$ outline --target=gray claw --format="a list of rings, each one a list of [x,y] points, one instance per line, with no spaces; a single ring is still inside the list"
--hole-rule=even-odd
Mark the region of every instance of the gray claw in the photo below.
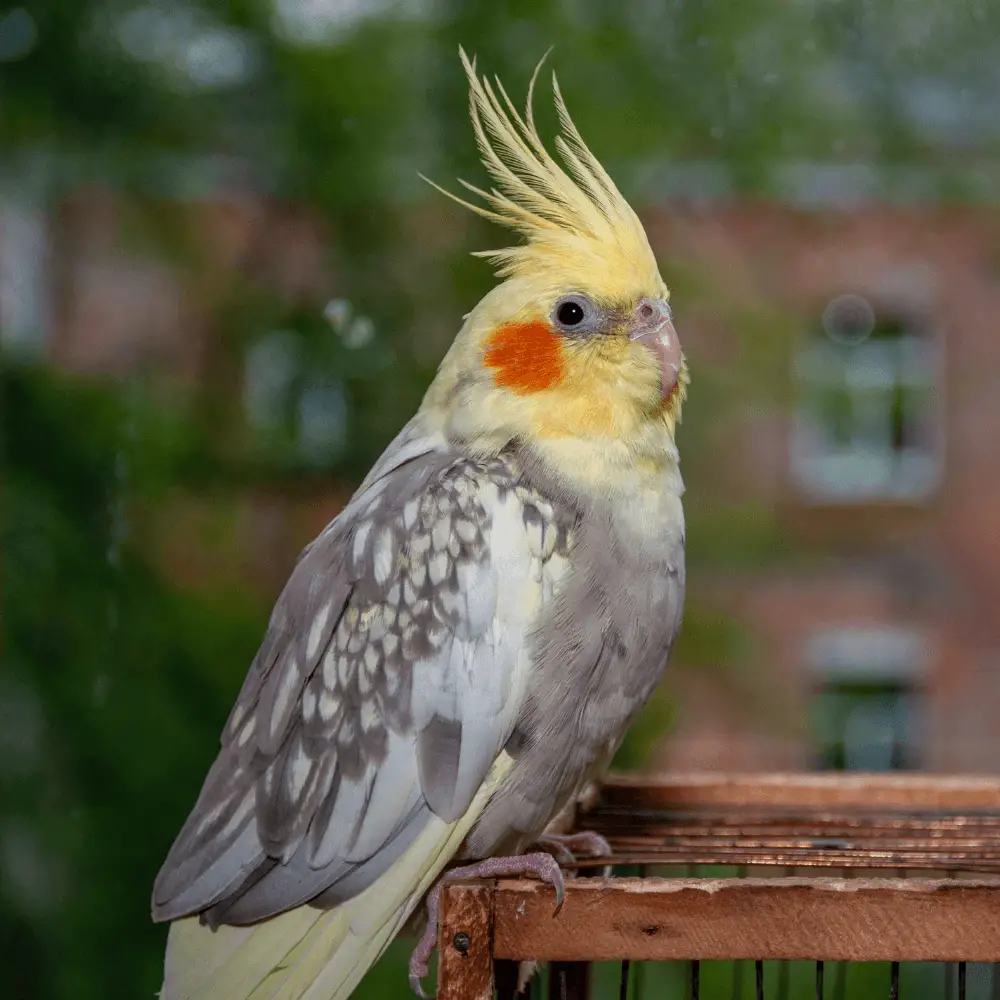
[[[555,892],[556,900],[556,906],[554,910],[554,915],[559,913],[562,907],[565,896],[565,881],[561,870],[556,864],[554,874],[552,878],[552,884]]]
[[[409,983],[412,991],[421,1000],[434,1000],[435,994],[427,994],[424,990],[422,983],[423,977],[427,975],[428,969],[425,962],[422,972],[415,970],[411,959],[409,974]]]
[[[424,991],[420,977],[411,972],[409,975],[409,982],[411,989],[420,1000],[434,1000],[434,995],[429,995]]]

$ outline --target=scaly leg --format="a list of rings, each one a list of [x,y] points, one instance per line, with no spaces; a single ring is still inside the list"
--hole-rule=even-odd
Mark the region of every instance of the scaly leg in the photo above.
[[[556,895],[557,909],[562,905],[564,893],[564,879],[558,864],[551,854],[539,852],[520,856],[491,858],[474,864],[449,870],[440,878],[427,897],[427,926],[409,961],[409,979],[411,987],[417,996],[427,1000],[422,987],[422,979],[427,976],[429,960],[437,941],[441,889],[449,883],[466,878],[493,878],[529,874],[554,887]]]

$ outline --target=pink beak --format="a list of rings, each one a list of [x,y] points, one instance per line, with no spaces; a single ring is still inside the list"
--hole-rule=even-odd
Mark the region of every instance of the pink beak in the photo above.
[[[629,331],[629,338],[640,343],[651,352],[656,359],[659,371],[661,401],[668,399],[678,381],[682,360],[682,350],[672,322],[671,311],[667,302],[661,299],[643,298],[637,306]]]

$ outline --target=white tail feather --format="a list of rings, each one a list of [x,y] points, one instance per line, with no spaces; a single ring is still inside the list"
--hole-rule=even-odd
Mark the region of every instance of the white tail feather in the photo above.
[[[407,851],[365,891],[330,911],[303,906],[250,927],[221,926],[214,932],[191,917],[172,923],[168,940],[162,1000],[346,1000],[368,970],[374,965],[460,846],[497,785],[507,774],[513,761],[504,753],[498,758],[466,813],[455,823],[447,823],[434,816]]]

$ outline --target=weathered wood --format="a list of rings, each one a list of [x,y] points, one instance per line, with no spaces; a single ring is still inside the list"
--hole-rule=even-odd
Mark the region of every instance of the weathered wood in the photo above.
[[[535,881],[459,882],[443,893],[438,992],[443,1000],[493,1000],[494,960],[553,962],[550,995],[563,1000],[586,994],[586,962],[607,960],[742,959],[759,960],[1000,962],[1000,879],[982,877],[936,880],[940,872],[996,871],[1000,854],[1000,780],[985,777],[897,774],[843,774],[699,775],[660,778],[612,776],[577,821],[577,828],[594,828],[609,838],[619,861],[626,856],[658,863],[761,864],[863,866],[887,865],[929,873],[921,879],[569,879],[565,904],[555,916],[553,891]]]
[[[822,808],[826,807],[893,808],[923,811],[947,810],[994,811],[1000,809],[1000,779],[988,776],[842,772],[817,774],[811,773],[649,775],[612,774],[606,777],[597,796],[599,804],[634,808],[681,809],[708,805],[723,806],[761,806]],[[578,815],[577,824],[585,826],[585,819]]]
[[[493,950],[494,890],[493,882],[455,882],[445,887],[441,895],[438,946],[438,984],[437,997],[441,1000],[493,1000],[494,992]]]
[[[595,879],[569,880],[563,908],[555,915],[553,890],[535,881],[500,881],[494,897],[494,955],[500,958],[563,961],[714,959],[803,959],[837,961],[1000,961],[1000,880],[833,879],[807,878],[710,880],[704,879]]]
[[[1000,780],[978,777],[956,778],[922,775],[798,775],[704,775],[644,781],[620,775],[611,778],[587,812],[577,817],[578,824],[607,838],[617,863],[651,865],[714,864],[798,867],[883,868],[1000,874]]]

